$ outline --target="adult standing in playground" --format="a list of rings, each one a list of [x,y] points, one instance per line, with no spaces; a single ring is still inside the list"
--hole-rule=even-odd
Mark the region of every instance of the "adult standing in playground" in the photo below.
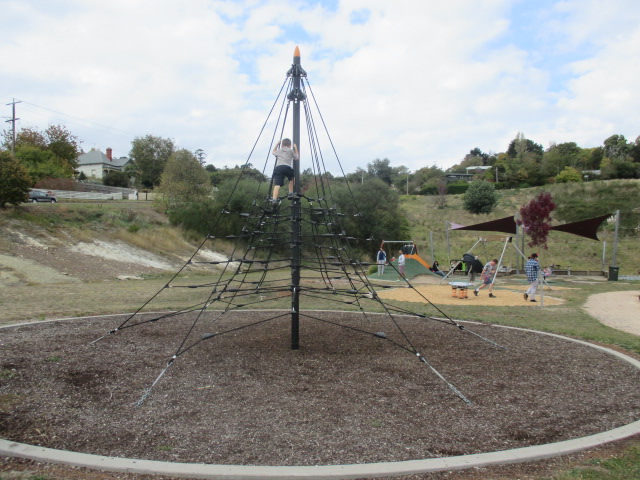
[[[484,268],[484,267],[478,256],[475,256],[473,261],[469,264],[468,269],[468,275],[467,282],[473,284],[475,281],[476,274],[481,274]]]
[[[383,247],[381,246],[377,254],[377,266],[378,270],[377,272],[378,276],[380,276],[384,274],[384,269],[386,262],[386,253]]]
[[[479,291],[488,285],[489,287],[489,297],[496,298],[492,293],[494,284],[493,280],[497,269],[498,259],[493,259],[486,264],[483,269],[481,275],[483,283],[479,287],[474,290],[474,295],[477,296]]]
[[[524,299],[532,302],[536,302],[535,297],[539,280],[540,266],[538,260],[538,253],[533,253],[529,258],[525,265],[525,272],[529,286],[527,290],[523,295]]]
[[[399,276],[397,280],[395,281],[399,281],[402,277],[404,280],[405,274],[405,258],[403,250],[399,250],[398,263],[398,270]]]
[[[273,192],[271,202],[275,204],[279,202],[279,190],[284,184],[285,177],[289,180],[288,184],[289,198],[293,198],[294,186],[294,176],[293,161],[299,159],[297,147],[294,143],[292,148],[290,139],[286,138],[279,142],[275,145],[272,154],[277,157],[273,175]]]

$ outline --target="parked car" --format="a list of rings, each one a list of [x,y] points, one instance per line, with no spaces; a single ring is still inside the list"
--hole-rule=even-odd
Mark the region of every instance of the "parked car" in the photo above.
[[[43,202],[56,203],[57,199],[55,196],[45,192],[39,191],[30,191],[28,199],[29,201],[34,203],[39,202]]]

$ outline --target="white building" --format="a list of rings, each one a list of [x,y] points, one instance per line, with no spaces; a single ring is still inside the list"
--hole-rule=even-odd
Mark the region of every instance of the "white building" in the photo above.
[[[93,178],[101,180],[111,171],[124,171],[125,167],[132,161],[127,157],[113,158],[111,148],[106,148],[106,154],[98,150],[94,149],[86,153],[81,154],[77,159],[78,165],[77,169],[78,173],[82,172],[88,178]]]

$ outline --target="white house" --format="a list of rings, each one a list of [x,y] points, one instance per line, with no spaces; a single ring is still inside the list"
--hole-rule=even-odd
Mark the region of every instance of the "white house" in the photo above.
[[[77,169],[78,173],[82,172],[87,178],[94,178],[102,180],[111,171],[124,171],[125,167],[132,161],[127,157],[113,158],[111,148],[106,148],[106,154],[98,150],[94,149],[86,153],[81,154],[77,159],[78,165]]]

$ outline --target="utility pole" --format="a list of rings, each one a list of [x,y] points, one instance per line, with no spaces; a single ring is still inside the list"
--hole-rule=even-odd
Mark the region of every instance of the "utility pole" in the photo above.
[[[293,58],[293,64],[287,75],[293,77],[292,88],[287,97],[289,101],[293,102],[293,143],[297,146],[299,159],[293,161],[294,173],[294,196],[291,209],[291,349],[295,350],[299,349],[299,309],[301,262],[301,208],[300,161],[301,148],[300,141],[300,105],[306,98],[300,87],[302,77],[306,77],[306,73],[301,66],[301,58],[299,49],[296,45]]]
[[[16,110],[15,106],[17,103],[21,103],[21,101],[17,101],[16,102],[15,97],[12,102],[5,105],[12,105],[12,115],[11,119],[5,121],[7,123],[11,122],[12,126],[12,144],[11,148],[12,150],[12,154],[15,154],[16,133],[16,129],[15,127],[16,121],[20,119],[16,117]]]

